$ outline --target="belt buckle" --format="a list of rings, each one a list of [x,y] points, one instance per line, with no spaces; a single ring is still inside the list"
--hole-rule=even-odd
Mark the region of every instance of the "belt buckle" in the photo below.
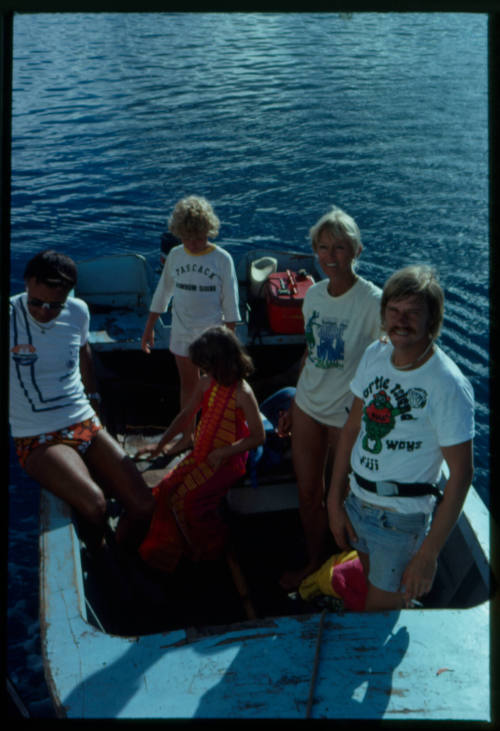
[[[397,483],[389,481],[380,481],[375,483],[376,485],[376,491],[377,495],[387,497],[397,496],[399,494],[398,490]]]

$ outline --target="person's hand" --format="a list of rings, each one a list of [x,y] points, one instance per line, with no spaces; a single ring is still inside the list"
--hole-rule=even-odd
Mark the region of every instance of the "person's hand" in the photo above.
[[[330,529],[339,548],[346,550],[350,548],[358,539],[351,522],[343,505],[334,507],[333,509],[330,504],[328,507],[328,517]]]
[[[292,408],[287,411],[280,411],[279,416],[278,423],[276,431],[279,437],[287,437],[291,435],[292,425]]]
[[[428,556],[423,551],[418,551],[409,562],[403,574],[401,581],[400,590],[403,595],[403,599],[406,607],[411,606],[413,600],[418,598],[428,593],[432,586],[437,569],[437,558],[433,556]]]
[[[224,447],[220,447],[215,449],[207,455],[207,460],[211,467],[215,470],[217,470],[227,458],[226,451]]]
[[[145,330],[142,336],[141,341],[141,348],[145,353],[150,354],[151,350],[154,346],[155,337],[154,334],[154,330],[149,331]]]
[[[142,459],[154,459],[160,455],[163,451],[159,444],[142,447],[138,449],[134,456],[134,460],[138,461]]]

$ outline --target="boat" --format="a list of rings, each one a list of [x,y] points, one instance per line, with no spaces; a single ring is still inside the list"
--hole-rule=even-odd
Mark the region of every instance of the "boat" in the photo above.
[[[182,719],[205,718],[258,719],[327,718],[331,719],[491,721],[490,656],[490,613],[494,591],[490,565],[490,514],[472,485],[461,515],[442,552],[434,585],[420,606],[399,611],[368,613],[346,611],[341,603],[322,598],[307,602],[278,588],[278,577],[291,563],[303,561],[295,484],[289,456],[285,449],[278,465],[256,468],[229,491],[225,506],[232,539],[221,560],[186,565],[171,578],[145,568],[138,558],[113,551],[97,566],[80,538],[77,519],[69,507],[53,495],[42,491],[40,522],[40,618],[45,675],[57,715],[68,718]],[[178,409],[175,368],[167,348],[168,314],[159,322],[155,352],[149,357],[140,351],[140,339],[155,278],[143,256],[121,255],[79,263],[79,295],[88,302],[92,313],[91,343],[95,356],[108,426],[130,454],[158,432]],[[291,386],[304,345],[303,333],[273,333],[264,316],[256,264],[264,270],[277,259],[277,272],[304,269],[316,280],[319,276],[313,255],[259,248],[237,261],[243,321],[236,330],[258,364],[254,384],[260,402],[284,385]],[[163,457],[139,464],[148,483],[153,486],[168,468]],[[112,526],[117,506],[111,503],[109,521]]]

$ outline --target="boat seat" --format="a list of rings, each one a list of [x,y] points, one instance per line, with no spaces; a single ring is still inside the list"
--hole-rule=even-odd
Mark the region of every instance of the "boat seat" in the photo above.
[[[77,262],[78,280],[75,289],[76,296],[86,300],[89,306],[112,307],[120,307],[145,311],[149,306],[154,288],[153,271],[144,256],[136,254],[116,254]]]

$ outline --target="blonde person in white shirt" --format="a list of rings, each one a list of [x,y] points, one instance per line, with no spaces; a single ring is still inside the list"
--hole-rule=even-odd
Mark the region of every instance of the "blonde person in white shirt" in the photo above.
[[[379,306],[381,289],[356,274],[355,264],[362,251],[360,231],[354,219],[338,207],[334,207],[312,227],[310,234],[312,247],[327,278],[309,288],[304,301],[303,310],[305,324],[306,346],[294,401],[288,412],[280,420],[278,429],[283,435],[291,432],[293,461],[297,481],[300,513],[308,556],[305,565],[286,572],[279,581],[285,590],[292,590],[298,586],[304,577],[316,570],[326,557],[328,533],[327,513],[324,502],[325,484],[325,471],[328,455],[335,458],[339,434],[346,420],[353,398],[348,386],[366,346],[380,335],[380,323]]]
[[[238,285],[232,255],[208,239],[218,236],[220,222],[211,205],[204,197],[189,196],[178,201],[169,220],[169,231],[183,242],[169,252],[150,306],[150,311],[142,337],[141,346],[144,352],[149,354],[154,346],[154,326],[161,314],[166,311],[172,298],[172,322],[169,348],[175,358],[180,380],[180,404],[181,410],[186,404],[200,379],[199,369],[193,365],[188,356],[189,345],[207,329],[222,324],[234,331],[236,323],[240,318],[238,303]],[[192,433],[185,433],[177,445],[177,451],[191,445]]]

